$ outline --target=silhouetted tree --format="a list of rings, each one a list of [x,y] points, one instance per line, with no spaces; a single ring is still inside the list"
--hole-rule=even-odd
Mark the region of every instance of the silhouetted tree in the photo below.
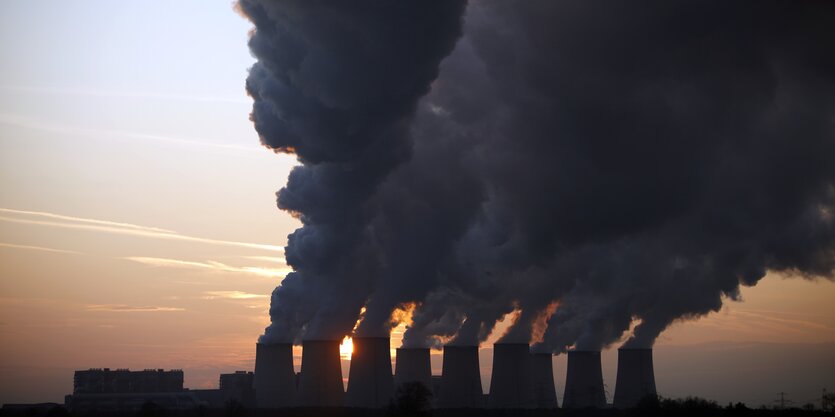
[[[422,382],[411,382],[405,383],[398,388],[393,402],[389,409],[389,414],[393,416],[415,417],[428,415],[432,393]]]
[[[232,399],[227,403],[226,408],[226,416],[231,417],[249,417],[249,412],[243,404],[239,400]]]
[[[146,401],[141,407],[137,414],[138,417],[163,417],[167,416],[167,412],[164,408],[157,404],[150,401]]]
[[[70,414],[68,410],[64,407],[60,406],[56,406],[49,409],[46,414],[47,417],[66,417],[70,416]]]

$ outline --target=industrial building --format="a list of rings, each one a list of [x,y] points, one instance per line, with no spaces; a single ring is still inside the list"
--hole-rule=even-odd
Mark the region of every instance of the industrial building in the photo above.
[[[613,405],[617,408],[628,408],[633,407],[646,397],[657,395],[654,376],[652,349],[630,349],[620,348],[618,352],[618,362],[617,379]]]
[[[188,409],[200,406],[219,408],[235,401],[247,407],[270,409],[293,407],[335,407],[384,408],[391,403],[398,387],[408,383],[418,382],[425,385],[433,394],[432,407],[442,408],[553,409],[559,407],[553,375],[552,353],[531,353],[528,343],[496,343],[494,349],[490,393],[483,394],[477,346],[444,346],[442,375],[431,375],[429,348],[397,348],[393,373],[389,338],[353,338],[353,349],[347,391],[343,390],[338,340],[303,341],[301,373],[294,374],[292,344],[256,344],[255,372],[240,371],[220,375],[218,390],[183,390],[183,371],[155,369],[142,371],[93,369],[75,372],[73,395],[67,396],[67,406],[73,411],[115,411],[136,410],[149,401],[168,409]],[[601,351],[569,351],[562,408],[608,407],[601,366]],[[613,406],[617,408],[633,407],[646,396],[656,395],[652,349],[619,349],[617,377]]]
[[[344,404],[349,407],[380,408],[387,406],[392,400],[394,387],[391,363],[390,342],[389,337],[354,337],[353,342],[353,349],[349,374],[349,380]]]
[[[166,371],[162,369],[135,371],[124,369],[111,370],[106,368],[75,371],[73,394],[65,397],[65,406],[70,410],[76,412],[122,412],[139,410],[148,403],[152,403],[162,408],[170,410],[186,410],[198,407],[221,408],[234,401],[248,407],[255,407],[254,372],[238,371],[228,374],[221,374],[219,378],[219,389],[205,389],[191,390],[183,388],[183,370],[174,370]]]
[[[563,403],[563,408],[585,408],[589,407],[602,408],[607,406],[605,391],[603,382],[600,351],[569,351],[567,364],[566,381]]]
[[[131,371],[127,369],[120,369],[112,370],[107,368],[92,369],[75,371],[74,375],[73,394],[134,393],[154,393],[183,391],[184,372],[178,369],[166,371],[162,369],[148,369],[140,371]]]

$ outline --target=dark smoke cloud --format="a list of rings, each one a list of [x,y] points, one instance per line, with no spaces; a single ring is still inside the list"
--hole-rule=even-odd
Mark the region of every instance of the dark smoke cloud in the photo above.
[[[249,45],[257,60],[247,80],[247,90],[254,100],[252,119],[264,145],[279,152],[293,152],[302,164],[291,172],[287,185],[278,193],[278,207],[298,216],[304,225],[289,236],[285,257],[294,270],[274,292],[271,307],[272,322],[264,337],[267,341],[296,340],[304,327],[305,339],[335,339],[349,333],[377,278],[374,241],[368,238],[368,228],[375,215],[364,205],[390,172],[409,158],[412,146],[410,126],[419,98],[427,93],[438,72],[439,61],[452,49],[460,31],[460,18],[464,5],[462,0],[392,2],[377,0],[343,2],[320,0],[239,0],[240,9],[256,26]]]
[[[765,1],[752,5],[743,2],[650,0],[642,3],[588,1],[472,1],[467,8],[462,38],[457,42],[461,2],[412,2],[376,7],[339,6],[340,2],[240,2],[257,29],[250,46],[259,59],[247,83],[255,102],[252,118],[267,147],[296,152],[302,162],[279,195],[279,206],[299,215],[305,225],[290,236],[287,258],[295,270],[274,293],[267,338],[296,338],[306,325],[306,337],[337,338],[351,330],[363,305],[367,308],[357,334],[381,336],[390,332],[392,312],[410,302],[418,305],[403,341],[406,346],[472,345],[484,340],[501,317],[517,309],[520,315],[501,341],[526,342],[547,322],[538,350],[599,349],[618,341],[638,321],[627,347],[648,347],[672,321],[699,317],[721,308],[724,299],[738,299],[740,286],[754,285],[769,271],[808,278],[832,278],[835,271],[835,88],[835,3],[823,1]]]
[[[674,320],[697,317],[720,309],[724,298],[737,299],[740,285],[754,285],[769,270],[810,277],[832,277],[835,260],[835,233],[832,217],[835,176],[834,76],[835,33],[826,22],[835,17],[832,4],[823,2],[764,2],[753,8],[726,2],[650,2],[639,8],[626,3],[528,1],[520,2],[479,1],[470,5],[464,39],[477,51],[473,68],[485,68],[495,100],[455,111],[490,115],[490,120],[474,119],[468,127],[489,123],[495,130],[483,137],[480,167],[490,198],[482,217],[457,248],[479,262],[481,287],[494,289],[481,297],[498,317],[518,306],[523,312],[503,341],[530,340],[532,322],[551,300],[561,301],[539,348],[562,351],[569,347],[595,350],[618,340],[636,319],[641,321],[628,345],[649,347],[660,332]],[[452,83],[463,89],[469,80],[457,77]],[[472,313],[493,320],[489,313],[475,309]]]

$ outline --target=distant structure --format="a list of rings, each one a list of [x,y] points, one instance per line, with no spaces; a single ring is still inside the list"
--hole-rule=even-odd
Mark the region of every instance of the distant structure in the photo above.
[[[431,372],[430,356],[430,352],[428,348],[401,348],[396,349],[396,359],[394,381],[395,387],[395,391],[404,384],[410,382],[421,382],[429,391],[434,391]]]
[[[432,391],[434,407],[444,409],[489,407],[499,409],[554,409],[558,407],[551,353],[532,353],[527,343],[498,343],[494,345],[493,368],[490,394],[483,394],[477,346],[448,345],[443,348],[442,375],[431,375],[430,350],[426,348],[398,348],[394,376],[392,372],[389,337],[355,337],[347,393],[343,389],[338,340],[311,340],[303,342],[302,371],[294,374],[292,344],[257,344],[255,372],[239,371],[219,375],[219,389],[183,389],[183,370],[146,369],[142,371],[102,368],[75,371],[73,393],[65,397],[65,405],[70,411],[80,413],[112,412],[117,413],[134,412],[150,402],[166,410],[186,410],[198,407],[222,408],[234,401],[248,408],[329,407],[384,408],[390,404],[398,387],[410,382],[420,382]],[[591,407],[605,408],[607,404],[602,375],[600,351],[575,351],[568,351],[567,373],[562,407],[570,409]],[[618,374],[613,406],[622,409],[634,407],[645,397],[656,394],[652,350],[620,348],[618,352]],[[54,404],[12,404],[9,409],[44,409]],[[828,396],[824,390],[821,405],[828,405]]]
[[[553,409],[558,408],[558,404],[553,374],[552,353],[531,353],[531,360],[532,391],[534,408],[543,409]]]
[[[657,395],[653,367],[652,349],[631,349],[619,348],[618,353],[618,360],[617,377],[613,404],[614,408],[630,408],[638,404],[644,397]]]
[[[443,351],[443,358],[441,391],[436,404],[437,408],[484,408],[484,402],[480,376],[478,352],[478,346],[459,346],[445,345]]]
[[[376,408],[382,408],[388,406],[393,397],[393,383],[390,348],[390,339],[386,337],[354,337],[347,391],[345,395],[345,405],[349,407]]]
[[[493,353],[493,365],[491,379],[491,387],[489,395],[488,404],[491,408],[501,408],[512,409],[533,408],[533,393],[532,389],[533,377],[531,373],[531,359],[529,345],[525,343],[495,343]]]
[[[107,368],[94,369],[75,371],[74,380],[73,394],[134,393],[155,393],[183,391],[184,372],[178,369],[166,371],[162,369],[148,369],[141,371],[131,371],[127,369],[120,369],[112,370]]]
[[[278,344],[271,344],[257,343],[256,348],[256,356],[254,382],[257,408],[274,408],[291,407],[296,405],[297,378],[293,366],[292,343]]]
[[[314,407],[339,407],[343,405],[343,399],[344,395],[339,350],[340,340],[308,340],[303,342],[303,350],[300,379],[298,390],[298,405]]]
[[[197,398],[199,405],[211,408],[220,408],[228,406],[233,401],[241,404],[246,407],[255,407],[255,390],[253,386],[254,375],[253,372],[241,371],[227,374],[221,374],[219,380],[219,389],[203,389],[185,390]]]
[[[183,370],[148,369],[141,371],[131,371],[127,369],[118,369],[100,368],[75,371],[73,393],[65,398],[65,404],[71,411],[84,413],[93,411],[112,412],[137,411],[146,403],[152,402],[166,409],[177,410],[191,409],[200,405],[200,401],[196,394],[183,389]]]
[[[255,391],[253,387],[254,376],[253,372],[241,371],[219,375],[219,389],[195,390],[183,389],[183,370],[165,371],[161,369],[138,371],[123,369],[111,370],[107,368],[75,371],[74,392],[65,397],[65,405],[69,410],[77,413],[104,412],[122,413],[139,411],[148,402],[167,410],[188,410],[201,406],[213,408],[226,407],[231,401],[235,401],[247,407],[255,407]]]
[[[563,408],[583,408],[590,407],[603,408],[607,406],[603,382],[600,351],[568,351],[566,384],[564,393]]]

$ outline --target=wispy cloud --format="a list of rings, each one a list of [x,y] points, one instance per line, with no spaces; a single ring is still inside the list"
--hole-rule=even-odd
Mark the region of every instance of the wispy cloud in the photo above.
[[[247,266],[234,266],[214,261],[209,261],[201,262],[166,258],[146,257],[125,257],[124,259],[131,261],[158,267],[165,267],[195,269],[208,270],[222,272],[245,273],[268,277],[283,277],[292,270],[288,268],[282,268],[278,269]]]
[[[35,211],[19,210],[4,208],[0,208],[0,213],[6,213],[18,215],[24,215],[49,218],[59,220],[108,226],[155,232],[166,233],[176,233],[170,230],[160,228],[136,225],[134,224],[110,221],[85,218],[63,215],[45,212]]]
[[[156,306],[134,306],[122,304],[90,304],[86,306],[87,311],[108,312],[168,312],[185,311],[185,308]]]
[[[251,103],[251,101],[244,97],[228,97],[188,94],[176,94],[157,92],[122,90],[105,90],[89,88],[52,88],[29,86],[21,86],[1,85],[0,89],[14,92],[55,95],[75,95],[95,97],[153,99],[204,102],[211,102],[245,104]]]
[[[17,249],[32,250],[55,253],[72,254],[81,254],[79,252],[68,250],[57,249],[45,247],[37,246],[26,245],[22,245],[7,243],[0,242],[0,247],[3,247]]]
[[[244,259],[259,261],[273,263],[278,263],[286,266],[286,262],[283,257],[273,256],[242,256],[243,260]]]
[[[230,150],[264,153],[263,149],[253,146],[246,146],[233,144],[213,142],[205,140],[165,135],[160,135],[137,132],[94,128],[90,128],[52,123],[17,114],[7,113],[0,113],[0,125],[4,125],[33,130],[65,134],[104,137],[119,137],[131,139],[150,140],[172,144],[216,148]]]
[[[268,298],[271,296],[264,294],[256,294],[239,291],[206,291],[204,299],[225,299],[244,300],[264,298]]]
[[[169,230],[126,223],[69,216],[51,213],[0,208],[0,212],[20,216],[14,217],[0,216],[0,221],[4,221],[16,223],[65,228],[85,230],[168,240],[174,240],[217,245],[239,247],[277,252],[283,252],[283,246],[196,237],[182,234]]]

